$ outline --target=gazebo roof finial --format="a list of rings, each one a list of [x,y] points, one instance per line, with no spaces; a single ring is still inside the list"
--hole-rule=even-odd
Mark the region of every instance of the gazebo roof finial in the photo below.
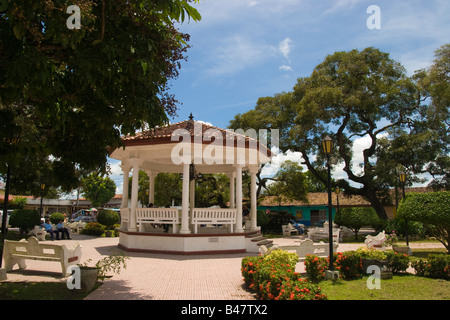
[[[189,120],[192,121],[193,121],[194,117],[193,117],[192,113],[190,113]]]

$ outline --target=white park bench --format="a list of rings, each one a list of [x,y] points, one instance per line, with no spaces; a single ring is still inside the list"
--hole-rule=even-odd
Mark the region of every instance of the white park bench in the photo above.
[[[191,218],[191,222],[194,226],[194,233],[197,233],[198,229],[198,225],[208,224],[217,225],[229,225],[232,233],[233,231],[233,225],[236,224],[236,209],[208,208],[194,208],[193,213]]]
[[[179,213],[177,208],[136,208],[136,220],[139,225],[140,232],[144,232],[144,224],[172,224],[173,228],[172,232],[177,234],[178,230],[178,226],[181,222],[180,221]]]
[[[294,224],[289,223],[286,225],[282,225],[282,232],[284,236],[291,236],[292,234],[293,233],[298,235],[299,233],[299,231],[292,225]]]
[[[26,269],[26,265],[25,260],[36,260],[57,262],[61,263],[63,277],[67,275],[67,266],[78,264],[81,258],[81,247],[78,243],[73,249],[69,249],[64,245],[56,244],[40,243],[36,237],[30,237],[27,242],[25,239],[18,241],[5,240],[4,247],[5,268],[7,272],[12,270],[15,264],[18,264],[20,269]]]
[[[299,245],[291,246],[281,246],[278,248],[291,252],[296,252],[299,257],[299,261],[304,261],[307,255],[316,255],[319,257],[329,257],[329,244],[324,242],[314,243],[311,239],[307,239],[300,242]],[[333,242],[333,252],[336,252],[338,245],[336,242]]]
[[[76,222],[68,223],[67,226],[66,226],[70,233],[76,233],[80,234],[82,230],[83,230],[86,225],[86,222],[80,221]]]
[[[384,230],[375,236],[367,235],[366,238],[365,243],[367,247],[372,248],[380,248],[383,250],[384,250],[386,245],[385,243],[387,239],[386,238],[385,232]]]
[[[39,241],[44,241],[47,234],[46,230],[43,227],[39,226],[36,225],[28,234],[29,235],[35,236]]]

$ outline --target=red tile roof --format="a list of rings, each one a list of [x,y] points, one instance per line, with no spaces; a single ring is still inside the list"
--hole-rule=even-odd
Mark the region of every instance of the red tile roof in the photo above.
[[[198,121],[190,120],[186,120],[181,122],[176,123],[165,126],[152,128],[152,129],[139,132],[135,135],[126,136],[122,140],[125,146],[147,145],[173,143],[177,143],[182,140],[174,138],[172,142],[172,136],[176,137],[175,131],[181,129],[187,131],[191,137],[191,141],[195,142],[194,138],[200,138],[203,144],[210,144],[214,137],[214,133],[220,132],[223,143],[223,146],[228,146],[227,139],[233,138],[235,146],[238,146],[238,140],[245,139],[245,147],[247,148],[251,147],[250,141],[256,142],[257,140],[236,132],[233,130],[226,130]],[[272,153],[263,146],[263,152],[267,151],[268,156]],[[178,131],[178,136],[182,136],[182,133]],[[257,147],[259,151],[259,143],[257,143]],[[198,131],[201,127],[201,132]]]

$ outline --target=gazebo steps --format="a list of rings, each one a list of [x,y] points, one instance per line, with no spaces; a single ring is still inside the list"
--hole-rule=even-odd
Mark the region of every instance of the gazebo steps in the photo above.
[[[250,246],[254,249],[251,251],[255,251],[255,250],[259,251],[259,247],[263,245],[267,248],[269,248],[273,246],[273,241],[268,239],[268,238],[263,236],[260,232],[256,232],[254,233],[248,234],[247,233],[246,238],[250,244]]]

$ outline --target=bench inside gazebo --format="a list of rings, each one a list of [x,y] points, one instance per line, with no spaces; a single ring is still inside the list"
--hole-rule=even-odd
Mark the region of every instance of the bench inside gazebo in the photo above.
[[[119,231],[119,245],[122,249],[130,251],[193,254],[257,252],[258,248],[251,239],[260,233],[260,229],[257,225],[256,177],[260,164],[270,161],[271,154],[267,147],[256,139],[230,130],[225,130],[194,120],[191,116],[189,120],[141,132],[136,135],[123,138],[124,147],[113,151],[110,157],[121,161],[123,173],[123,194],[121,210],[121,227]],[[181,208],[156,208],[138,207],[138,170],[145,170],[150,180],[149,203],[154,203],[155,176],[160,172],[179,173],[182,177],[182,201]],[[224,173],[230,178],[230,208],[195,208],[195,180],[198,174],[213,174]],[[248,170],[251,176],[251,202],[249,220],[244,223],[242,213],[242,170]],[[128,178],[132,170],[131,202],[128,198]],[[169,226],[168,233],[163,226]]]

